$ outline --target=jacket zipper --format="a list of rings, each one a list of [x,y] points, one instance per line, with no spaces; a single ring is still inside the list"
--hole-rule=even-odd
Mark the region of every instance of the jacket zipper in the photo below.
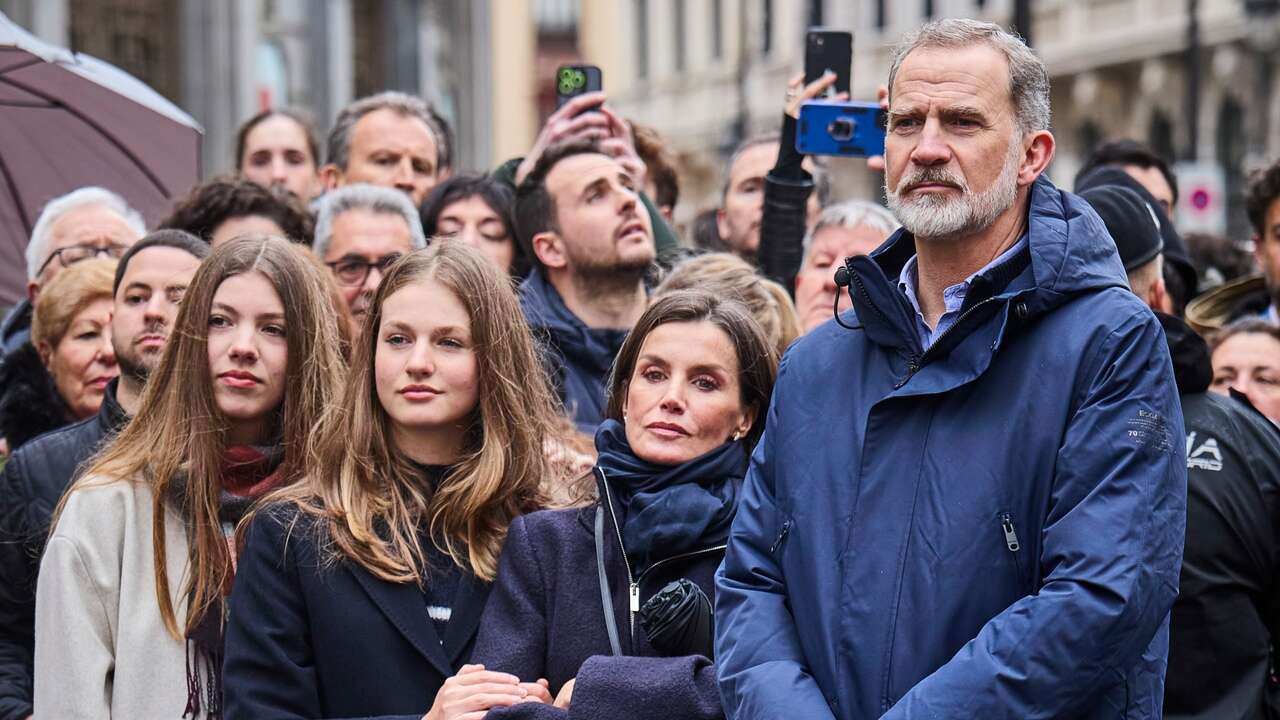
[[[600,470],[606,493],[606,498],[610,505],[610,517],[612,518],[626,570],[629,587],[629,608],[628,615],[630,636],[633,650],[635,646],[634,623],[634,616],[640,609],[640,588],[644,578],[657,568],[669,563],[727,549],[727,543],[681,554],[662,559],[652,564],[633,580],[631,567],[625,549],[620,528],[613,513],[611,496],[611,492],[603,470]]]
[[[785,540],[791,529],[792,525],[791,520],[785,520],[781,527],[779,534],[770,549],[770,554],[776,554],[778,550]]]
[[[1006,512],[1001,514],[1000,518],[1007,548],[1010,552],[1017,553],[1020,549],[1020,545],[1010,514]]]
[[[611,492],[608,481],[603,469],[597,468],[600,473],[605,492],[611,518],[616,532],[624,563],[629,589],[629,607],[628,616],[631,645],[634,651],[635,644],[634,623],[634,614],[639,611],[639,584],[633,579],[632,570],[625,549],[619,524],[617,522],[612,503]]]
[[[892,324],[871,297],[857,273],[849,272],[850,276],[867,305],[884,320]],[[908,366],[906,375],[893,386],[895,390],[901,388],[919,369],[922,355],[912,352],[908,354]]]

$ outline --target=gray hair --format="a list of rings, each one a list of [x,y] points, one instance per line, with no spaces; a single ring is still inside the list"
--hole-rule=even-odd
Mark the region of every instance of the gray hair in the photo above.
[[[962,18],[947,18],[928,22],[905,37],[895,48],[892,55],[888,84],[891,93],[896,75],[906,57],[914,50],[922,48],[954,48],[983,43],[1001,52],[1006,58],[1009,68],[1009,92],[1020,129],[1025,133],[1049,129],[1051,119],[1049,78],[1043,62],[1018,36],[1006,31],[994,23]]]
[[[49,257],[52,240],[52,227],[62,217],[73,210],[90,206],[102,206],[119,216],[132,231],[140,238],[146,234],[145,223],[140,213],[129,206],[121,196],[102,187],[92,186],[78,189],[54,199],[45,205],[35,224],[25,252],[28,280],[35,280],[41,267]]]
[[[849,200],[832,205],[823,210],[814,225],[806,234],[803,240],[803,256],[807,258],[812,246],[813,239],[820,230],[827,227],[855,228],[861,226],[867,226],[883,233],[887,237],[896,231],[900,226],[893,214],[887,209],[879,204],[863,200]]]
[[[312,248],[315,254],[323,259],[332,241],[334,221],[344,212],[357,209],[379,214],[397,215],[404,219],[410,231],[412,249],[424,249],[427,243],[419,215],[408,196],[399,190],[367,184],[353,184],[329,191],[319,198],[315,205],[317,218]]]
[[[387,91],[353,101],[340,111],[327,138],[327,162],[345,171],[349,162],[351,136],[356,123],[368,114],[380,110],[389,109],[403,116],[419,119],[427,127],[436,144],[438,158],[436,171],[443,167],[449,155],[445,140],[445,133],[427,103],[420,98],[399,91]]]

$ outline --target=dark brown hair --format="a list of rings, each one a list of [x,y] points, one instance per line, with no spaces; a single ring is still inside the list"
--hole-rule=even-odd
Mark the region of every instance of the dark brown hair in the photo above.
[[[436,185],[423,202],[420,213],[423,230],[428,238],[437,236],[439,220],[445,209],[453,203],[478,196],[499,218],[515,249],[510,274],[519,279],[528,274],[530,263],[523,244],[518,241],[513,214],[514,206],[514,194],[508,186],[488,176],[482,175],[461,174],[455,175]]]
[[[650,178],[654,181],[655,191],[654,202],[660,207],[674,208],[677,203],[679,195],[679,181],[674,165],[674,160],[662,136],[652,127],[631,122],[636,152],[644,163]]]
[[[1259,317],[1246,317],[1234,321],[1212,334],[1208,339],[1211,352],[1216,351],[1224,342],[1233,337],[1246,334],[1261,334],[1280,342],[1280,328]]]
[[[546,179],[553,168],[563,160],[574,156],[586,154],[604,154],[597,143],[589,141],[575,141],[551,146],[541,156],[517,188],[515,204],[515,224],[519,245],[536,269],[543,270],[542,265],[533,249],[533,238],[540,233],[558,230],[557,210],[555,200],[546,187]]]
[[[630,382],[645,339],[656,328],[667,323],[707,321],[724,331],[734,346],[739,368],[739,384],[743,406],[752,409],[755,415],[751,428],[744,440],[748,449],[754,448],[763,431],[777,369],[777,360],[773,349],[760,326],[745,307],[736,302],[722,299],[708,292],[699,290],[679,290],[670,292],[655,300],[637,322],[624,341],[613,364],[608,381],[609,396],[606,416],[621,422]]]
[[[300,110],[292,108],[274,108],[262,111],[247,120],[242,124],[237,132],[236,138],[234,163],[237,172],[242,170],[248,134],[257,126],[272,117],[285,117],[295,122],[303,132],[314,168],[318,168],[320,164],[317,135],[314,123],[306,113]]]
[[[162,220],[156,229],[179,229],[210,242],[216,228],[229,219],[251,216],[262,216],[274,221],[292,242],[310,245],[314,234],[314,220],[310,212],[302,202],[291,194],[276,195],[270,190],[247,179],[226,176],[212,179],[193,188],[190,193],[176,204],[169,216]]]
[[[1248,187],[1246,195],[1246,212],[1257,236],[1262,239],[1265,234],[1266,230],[1265,224],[1267,211],[1276,200],[1280,198],[1280,161],[1269,167],[1255,171],[1249,178]]]

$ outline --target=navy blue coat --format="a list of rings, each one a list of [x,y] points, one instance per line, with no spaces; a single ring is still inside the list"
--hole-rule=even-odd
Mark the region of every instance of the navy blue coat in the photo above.
[[[1030,189],[1029,250],[974,281],[962,320],[922,353],[911,308],[895,284],[900,268],[914,252],[914,238],[900,231],[870,256],[853,259],[851,331],[830,321],[794,344],[782,362],[767,423],[744,486],[724,563],[717,578],[716,655],[727,716],[735,718],[1160,718],[1170,609],[1177,592],[1185,526],[1186,478],[1183,420],[1165,338],[1156,317],[1130,292],[1113,241],[1090,206],[1041,178]]]
[[[489,720],[531,720],[545,718],[606,718],[613,720],[715,719],[722,716],[712,661],[700,656],[658,657],[638,622],[628,611],[629,580],[612,517],[606,521],[605,565],[612,591],[615,620],[624,657],[612,657],[604,618],[593,536],[595,508],[535,512],[516,519],[511,525],[491,597],[482,622],[472,660],[491,670],[513,673],[525,681],[547,678],[554,698],[566,681],[576,678],[569,712],[525,703],[489,712]],[[722,557],[723,547],[658,564],[637,579],[642,604],[673,580],[686,577],[712,596],[715,570]]]
[[[570,311],[557,291],[540,272],[536,270],[520,285],[519,292],[522,309],[543,354],[544,365],[555,388],[569,415],[581,432],[592,435],[604,418],[607,399],[606,381],[613,362],[627,334],[626,330],[589,328]]]
[[[246,719],[396,717],[418,720],[430,709],[441,685],[468,661],[489,587],[471,575],[464,575],[452,605],[453,613],[442,640],[427,612],[426,594],[415,585],[382,581],[357,566],[343,562],[323,566],[312,521],[301,519],[290,533],[288,526],[296,510],[276,507],[262,512],[250,524],[239,560],[229,607],[223,677],[226,720]]]

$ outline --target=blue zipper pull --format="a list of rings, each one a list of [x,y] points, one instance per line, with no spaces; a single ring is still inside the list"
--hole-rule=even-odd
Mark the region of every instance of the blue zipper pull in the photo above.
[[[1002,528],[1004,533],[1005,541],[1008,548],[1011,552],[1018,552],[1020,548],[1020,544],[1017,536],[1009,513],[1002,513],[1001,518]]]

